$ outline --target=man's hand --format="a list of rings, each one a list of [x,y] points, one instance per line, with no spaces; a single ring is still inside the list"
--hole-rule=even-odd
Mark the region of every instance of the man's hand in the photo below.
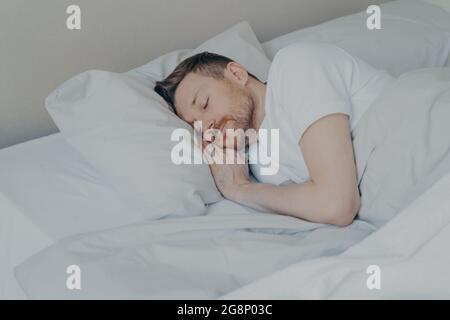
[[[217,187],[224,197],[231,200],[235,200],[239,189],[242,186],[250,183],[249,176],[248,168],[248,164],[210,164],[210,169],[215,181]]]
[[[214,148],[215,155],[213,157],[209,152],[205,152],[205,156],[208,160],[209,166],[217,187],[224,197],[235,201],[239,188],[242,186],[250,183],[248,163],[246,161],[244,154],[233,149],[222,148],[213,142],[205,145],[205,148],[211,150]],[[222,163],[218,162],[217,159],[223,159]]]

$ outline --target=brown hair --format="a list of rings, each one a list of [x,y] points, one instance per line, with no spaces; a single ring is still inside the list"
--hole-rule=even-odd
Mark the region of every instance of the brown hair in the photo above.
[[[173,109],[176,113],[175,104],[175,93],[178,86],[181,82],[189,73],[194,72],[194,73],[199,72],[200,74],[218,79],[224,79],[224,71],[229,63],[234,61],[226,57],[218,54],[207,52],[203,52],[188,58],[181,62],[167,78],[161,81],[156,82],[154,89]],[[248,74],[257,80],[255,76],[250,73]]]

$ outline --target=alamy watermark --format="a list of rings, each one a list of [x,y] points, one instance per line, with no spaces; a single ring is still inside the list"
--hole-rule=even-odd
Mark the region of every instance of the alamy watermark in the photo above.
[[[70,275],[66,278],[66,288],[69,290],[81,290],[81,268],[77,265],[69,265],[66,269],[66,274]]]
[[[381,28],[381,10],[380,6],[376,5],[371,5],[367,8],[366,13],[370,15],[369,16],[366,21],[366,25],[369,30],[380,30]]]
[[[182,128],[175,129],[171,135],[171,142],[178,142],[172,149],[171,156],[171,160],[175,165],[188,164],[252,164],[258,164],[260,167],[260,175],[273,175],[277,173],[279,169],[279,129],[248,129],[244,131],[243,129],[227,129],[223,132],[217,129],[208,129],[204,132],[202,126],[202,121],[194,121],[194,138],[189,130]],[[250,144],[254,144],[253,148],[249,148]],[[252,153],[250,157],[248,153]]]
[[[367,267],[366,272],[369,275],[366,281],[366,285],[369,290],[380,290],[381,288],[381,268],[377,265],[371,265]]]
[[[81,8],[77,5],[71,5],[67,7],[66,12],[69,15],[66,21],[66,26],[68,30],[81,30]]]

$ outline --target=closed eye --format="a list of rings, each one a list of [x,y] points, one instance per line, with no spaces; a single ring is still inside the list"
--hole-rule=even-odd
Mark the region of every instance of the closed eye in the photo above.
[[[203,108],[204,111],[206,108],[207,108],[209,100],[209,96]]]

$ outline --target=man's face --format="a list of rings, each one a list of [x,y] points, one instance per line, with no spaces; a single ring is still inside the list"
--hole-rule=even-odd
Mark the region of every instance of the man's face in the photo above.
[[[193,126],[195,121],[202,121],[203,132],[209,129],[217,129],[221,131],[222,135],[226,137],[226,129],[243,129],[244,131],[250,128],[254,107],[254,102],[247,88],[229,71],[225,70],[224,79],[217,79],[197,73],[190,73],[182,80],[177,89],[175,95],[175,105],[177,113],[181,118]],[[222,144],[227,147],[232,148],[243,144],[243,140],[237,137],[237,140],[224,138]]]

